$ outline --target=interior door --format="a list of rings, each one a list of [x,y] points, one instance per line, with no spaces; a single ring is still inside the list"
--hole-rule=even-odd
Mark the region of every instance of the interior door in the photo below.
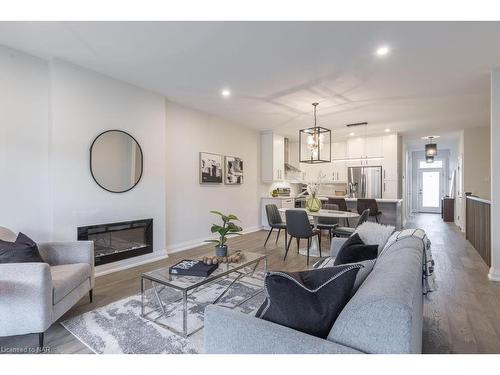
[[[443,185],[443,172],[441,168],[428,168],[424,169],[419,169],[419,175],[418,198],[419,212],[426,212],[439,213],[441,209],[441,201]]]

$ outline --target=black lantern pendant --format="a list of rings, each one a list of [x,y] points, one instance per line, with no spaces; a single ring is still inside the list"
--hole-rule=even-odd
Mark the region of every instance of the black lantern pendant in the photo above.
[[[331,130],[318,126],[317,125],[317,121],[316,110],[319,103],[312,103],[314,110],[314,127],[303,129],[299,131],[299,162],[304,163],[310,163],[310,164],[331,162]]]
[[[434,137],[431,136],[427,138],[430,140],[430,143],[425,145],[425,154],[426,158],[428,157],[432,157],[433,159],[436,155],[437,157],[437,144],[432,142]]]

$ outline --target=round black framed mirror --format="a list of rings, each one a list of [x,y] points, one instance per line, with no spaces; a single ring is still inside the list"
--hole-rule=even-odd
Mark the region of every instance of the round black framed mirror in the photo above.
[[[142,177],[143,169],[143,155],[141,147],[134,137],[122,130],[108,130],[98,135],[94,140],[90,148],[90,170],[93,178],[100,187],[107,191],[115,193],[122,193],[130,190],[136,186]]]

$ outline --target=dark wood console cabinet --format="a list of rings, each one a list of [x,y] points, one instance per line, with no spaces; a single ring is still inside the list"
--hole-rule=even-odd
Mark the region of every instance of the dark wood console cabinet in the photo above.
[[[448,222],[454,222],[454,198],[447,197],[443,197],[442,199],[441,206],[441,214],[443,221]]]

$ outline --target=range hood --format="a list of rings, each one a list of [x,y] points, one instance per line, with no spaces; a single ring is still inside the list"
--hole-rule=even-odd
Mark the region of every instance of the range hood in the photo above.
[[[289,142],[288,138],[284,138],[284,162],[285,172],[299,173],[302,171],[289,163]]]

